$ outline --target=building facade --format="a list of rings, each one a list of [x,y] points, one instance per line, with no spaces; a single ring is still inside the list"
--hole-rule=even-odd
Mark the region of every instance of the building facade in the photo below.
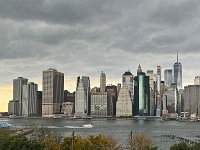
[[[23,85],[27,84],[28,80],[28,79],[22,77],[18,77],[18,78],[13,80],[13,100],[18,100],[19,102],[19,113],[21,116],[22,112],[22,107],[23,103],[22,105],[23,91]]]
[[[118,93],[117,90],[117,86],[113,85],[108,85],[107,87],[106,85],[106,90],[108,97],[107,104],[108,102],[107,107],[107,115],[110,116],[116,116],[116,105]]]
[[[67,116],[73,116],[73,109],[74,105],[73,107],[74,103],[70,102],[63,102],[62,105],[62,113],[63,113]]]
[[[82,78],[78,77],[77,80],[77,85],[75,95],[75,116],[78,116],[83,117],[87,115],[90,115],[91,109],[91,100],[90,85],[90,81],[89,77],[85,76],[82,76]]]
[[[131,98],[132,100],[133,92],[133,76],[131,72],[129,71],[127,71],[123,74],[122,79],[122,87],[127,87],[128,89],[131,94]]]
[[[23,105],[22,106],[22,115],[24,116],[35,115],[36,117],[37,113],[37,97],[38,85],[33,83],[34,82],[28,82],[27,84],[23,85],[23,97],[22,101]]]
[[[60,114],[61,112],[62,103],[64,98],[64,74],[60,72],[59,72],[55,69],[50,68],[50,69],[43,71],[43,89],[42,106],[42,114],[43,116],[47,116],[56,114]]]
[[[190,85],[185,87],[184,88],[184,113],[189,114],[190,117],[200,117],[200,85]]]
[[[100,77],[100,92],[105,92],[106,88],[105,90],[106,84],[106,75],[102,70]]]
[[[19,100],[11,100],[10,102],[9,100],[8,107],[8,114],[11,115],[20,115],[19,104]]]
[[[36,102],[37,110],[37,116],[42,116],[42,91],[37,91],[37,104]]]
[[[117,99],[116,108],[116,116],[119,117],[125,117],[132,116],[132,101],[130,92],[127,86],[124,86],[120,89],[119,94]]]
[[[164,79],[165,85],[166,87],[170,87],[173,82],[172,69],[165,69],[164,72]]]
[[[155,111],[156,107],[155,103],[156,105],[155,99],[155,95],[157,88],[156,89],[156,84],[157,74],[154,73],[153,70],[147,70],[147,76],[149,76],[150,93],[150,116],[155,116]]]
[[[194,80],[194,85],[200,85],[200,76],[196,76]]]
[[[156,116],[159,117],[161,116],[161,105],[162,105],[161,101],[162,97],[161,90],[161,67],[159,66],[157,66],[157,75],[156,84],[157,82],[156,86],[157,90],[156,88],[156,94],[155,99],[156,97]]]
[[[164,91],[163,98],[163,114],[171,114],[171,116],[175,116],[172,114],[179,114],[179,100],[178,102],[179,98],[178,91],[176,87],[176,86],[171,85],[171,86]]]
[[[146,76],[144,72],[142,72],[139,70],[136,77],[134,79],[134,109],[133,107],[134,112],[133,116],[150,116],[150,91],[149,80],[149,76]]]
[[[173,69],[173,80],[176,85],[177,85],[177,89],[179,90],[182,89],[182,65],[178,60],[178,52],[177,55],[177,62],[174,64]]]
[[[104,117],[108,115],[108,110],[107,112],[108,107],[107,104],[108,106],[107,99],[108,101],[107,96],[108,98],[107,93],[108,92],[95,92],[97,93],[92,93],[91,96],[91,115],[94,116],[100,116]]]

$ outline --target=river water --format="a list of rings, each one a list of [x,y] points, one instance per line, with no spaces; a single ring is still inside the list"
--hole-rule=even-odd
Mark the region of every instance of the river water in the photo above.
[[[113,137],[115,139],[120,143],[123,148],[126,146],[127,140],[130,135],[130,131],[132,130],[133,135],[136,134],[142,133],[150,137],[154,142],[157,146],[159,150],[168,150],[172,144],[179,142],[177,137],[181,137],[192,141],[196,140],[200,140],[200,122],[182,122],[174,121],[144,120],[121,119],[111,120],[102,119],[82,120],[76,119],[72,120],[63,118],[58,119],[48,118],[42,118],[34,119],[26,118],[20,119],[0,119],[0,121],[4,121],[12,123],[19,124],[26,126],[32,125],[35,126],[44,126],[50,128],[58,134],[65,136],[71,136],[73,131],[75,132],[75,135],[86,136],[100,134],[102,134]],[[85,124],[92,124],[95,128],[77,128],[79,129],[68,128],[65,126],[81,126]],[[176,138],[171,138],[173,136]]]

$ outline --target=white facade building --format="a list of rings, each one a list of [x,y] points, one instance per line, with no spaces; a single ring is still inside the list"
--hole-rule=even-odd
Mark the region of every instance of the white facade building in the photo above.
[[[119,93],[118,98],[116,105],[116,116],[118,117],[122,116],[120,117],[127,116],[132,116],[132,102],[129,90],[127,90],[129,89],[125,86],[121,88]]]
[[[19,115],[20,114],[19,109],[19,100],[11,100],[10,102],[9,100],[8,107],[8,114],[11,115]]]
[[[25,85],[28,81],[28,79],[22,77],[18,77],[18,78],[13,80],[13,99],[14,101],[18,100],[19,102],[19,115],[23,114],[22,113],[22,105],[23,91],[23,85]]]
[[[87,115],[90,115],[91,110],[91,106],[90,89],[90,80],[88,76],[82,76],[82,78],[78,77],[77,80],[77,85],[75,95],[75,116],[78,116],[83,117]]]
[[[130,71],[128,71],[124,73],[122,77],[122,87],[127,87],[131,94],[133,95],[133,83],[134,79],[133,81],[133,76]]]
[[[22,104],[23,102],[22,107],[22,115],[27,116],[32,115],[36,115],[37,113],[37,97],[38,85],[33,83],[34,82],[29,82],[25,85],[23,85],[23,93]]]
[[[80,80],[78,84],[78,86],[75,93],[75,116],[86,116],[87,114],[87,110],[86,112],[87,106],[87,95],[84,88],[82,80]]]

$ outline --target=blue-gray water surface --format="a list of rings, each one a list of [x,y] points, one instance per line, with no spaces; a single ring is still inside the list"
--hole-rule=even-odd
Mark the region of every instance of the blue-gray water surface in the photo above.
[[[168,150],[172,144],[179,142],[177,138],[173,138],[167,137],[173,135],[176,137],[180,137],[185,138],[191,140],[200,140],[199,135],[200,137],[200,122],[182,122],[174,121],[144,120],[120,119],[112,120],[100,119],[88,120],[84,120],[74,119],[74,120],[62,118],[61,119],[45,118],[31,119],[29,118],[24,118],[22,119],[0,119],[2,121],[18,124],[22,124],[24,126],[34,125],[35,126],[43,126],[47,127],[51,129],[57,133],[66,136],[71,136],[73,131],[75,132],[75,135],[87,136],[97,134],[102,134],[113,137],[120,143],[123,148],[126,146],[127,140],[130,135],[130,132],[132,129],[133,135],[136,134],[142,133],[150,137],[154,142],[158,146],[159,150]],[[79,129],[68,128],[65,126],[81,126],[85,124],[92,124],[95,128],[77,128]]]

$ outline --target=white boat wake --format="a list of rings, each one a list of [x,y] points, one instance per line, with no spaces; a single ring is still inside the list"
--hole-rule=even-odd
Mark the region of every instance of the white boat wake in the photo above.
[[[66,128],[75,128],[73,129],[80,128],[93,128],[94,126],[90,124],[85,124],[82,126],[63,126]]]

